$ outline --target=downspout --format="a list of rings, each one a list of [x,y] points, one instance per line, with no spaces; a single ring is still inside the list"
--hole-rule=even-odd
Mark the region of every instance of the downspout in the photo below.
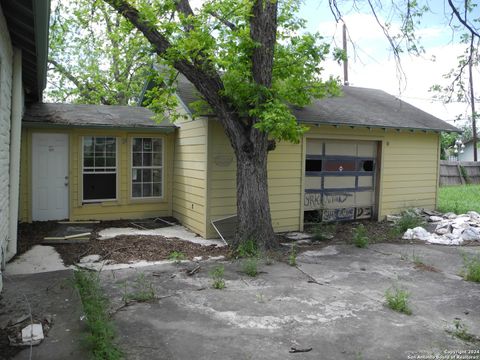
[[[21,124],[23,112],[23,97],[22,74],[22,55],[20,49],[14,49],[13,62],[11,113],[10,148],[9,183],[9,237],[7,243],[6,261],[10,260],[17,252],[17,229],[19,206],[19,192],[20,170],[20,156],[21,134]]]

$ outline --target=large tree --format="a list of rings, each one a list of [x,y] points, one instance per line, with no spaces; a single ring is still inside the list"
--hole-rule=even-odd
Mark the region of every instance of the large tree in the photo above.
[[[77,0],[67,2],[58,1],[52,13],[50,31],[50,46],[48,62],[49,80],[46,94],[48,99],[61,102],[68,102],[111,105],[115,104],[124,105],[135,103],[140,95],[146,78],[150,73],[154,59],[149,45],[145,38],[125,19],[101,0]]]
[[[104,0],[145,36],[158,56],[164,79],[162,87],[154,93],[161,101],[152,102],[175,107],[175,102],[170,95],[175,87],[175,73],[181,73],[193,84],[208,107],[221,123],[235,153],[237,166],[237,208],[238,224],[234,247],[247,240],[254,240],[260,248],[270,248],[277,244],[271,221],[267,180],[267,153],[275,148],[275,141],[283,140],[298,142],[306,129],[296,121],[290,110],[290,106],[306,106],[312,99],[339,93],[338,82],[332,79],[321,81],[321,63],[329,49],[327,45],[321,43],[319,34],[302,33],[304,22],[295,16],[300,4],[294,0],[211,0],[194,10],[188,0],[156,0],[150,1]]]

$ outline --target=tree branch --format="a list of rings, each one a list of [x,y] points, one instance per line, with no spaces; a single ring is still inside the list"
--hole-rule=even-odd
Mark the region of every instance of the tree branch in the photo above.
[[[462,18],[462,17],[458,10],[453,3],[452,0],[448,0],[448,3],[451,9],[455,15],[457,19],[463,26],[469,30],[472,35],[478,38],[480,38],[480,34],[470,25],[468,23],[466,19]]]
[[[217,13],[213,11],[209,11],[208,13],[218,20],[223,24],[229,28],[233,31],[234,31],[237,29],[236,25],[226,19]]]

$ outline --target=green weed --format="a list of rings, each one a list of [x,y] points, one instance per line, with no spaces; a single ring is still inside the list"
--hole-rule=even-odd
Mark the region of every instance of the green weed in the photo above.
[[[186,255],[179,251],[173,251],[169,254],[168,259],[177,262],[181,262],[179,261],[184,260],[186,259]]]
[[[353,242],[355,246],[361,248],[365,248],[368,246],[369,242],[367,231],[364,225],[362,223],[352,230],[353,232]]]
[[[259,252],[256,241],[252,239],[249,239],[239,244],[235,252],[237,258],[259,257]]]
[[[251,258],[247,258],[243,261],[242,268],[243,273],[251,277],[256,277],[258,274],[258,262],[257,258],[253,257],[249,257]]]
[[[214,268],[210,271],[210,275],[212,278],[212,286],[214,289],[218,289],[220,290],[225,288],[226,284],[225,285],[224,274],[224,267],[223,265],[219,265]]]
[[[332,223],[325,223],[323,222],[318,224],[313,227],[313,239],[319,241],[331,240],[333,237],[335,233],[336,229],[336,224]]]
[[[115,333],[113,325],[108,314],[108,300],[101,289],[98,274],[96,273],[84,271],[74,271],[74,283],[79,292],[85,314],[86,323],[90,333],[87,337],[87,341],[93,354],[93,359],[104,360],[117,360],[123,358],[123,354],[114,343]]]
[[[466,325],[462,323],[460,319],[455,319],[454,322],[454,330],[450,332],[456,337],[464,341],[471,342],[473,342],[477,340],[476,336],[470,333]]]
[[[296,257],[297,259],[297,252],[296,248],[294,244],[292,244],[288,260],[288,262],[290,266],[296,266],[297,264]]]
[[[412,312],[408,304],[410,295],[408,291],[401,289],[395,288],[391,288],[386,290],[385,295],[386,305],[391,309],[411,316]]]
[[[124,289],[124,293],[123,300],[126,304],[131,301],[142,302],[147,302],[155,299],[155,292],[152,283],[145,278],[145,273],[140,273],[132,286],[134,291],[127,291],[127,282],[125,282]]]
[[[462,270],[462,274],[463,278],[467,281],[478,282],[480,282],[480,254],[473,255],[469,255],[465,253],[462,254],[462,255],[464,263],[464,269]]]
[[[408,229],[412,229],[419,226],[423,226],[425,223],[424,219],[413,210],[404,210],[400,215],[400,217],[395,223],[393,229],[393,235],[396,236],[403,235]]]

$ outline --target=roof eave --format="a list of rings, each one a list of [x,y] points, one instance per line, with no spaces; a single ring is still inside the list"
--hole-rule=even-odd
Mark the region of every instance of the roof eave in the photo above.
[[[62,124],[43,122],[35,122],[23,121],[22,126],[26,128],[30,128],[71,129],[93,129],[112,130],[133,131],[142,132],[149,131],[147,132],[169,133],[173,133],[177,127],[175,126],[159,126],[155,127],[143,126],[117,126],[97,124]]]

